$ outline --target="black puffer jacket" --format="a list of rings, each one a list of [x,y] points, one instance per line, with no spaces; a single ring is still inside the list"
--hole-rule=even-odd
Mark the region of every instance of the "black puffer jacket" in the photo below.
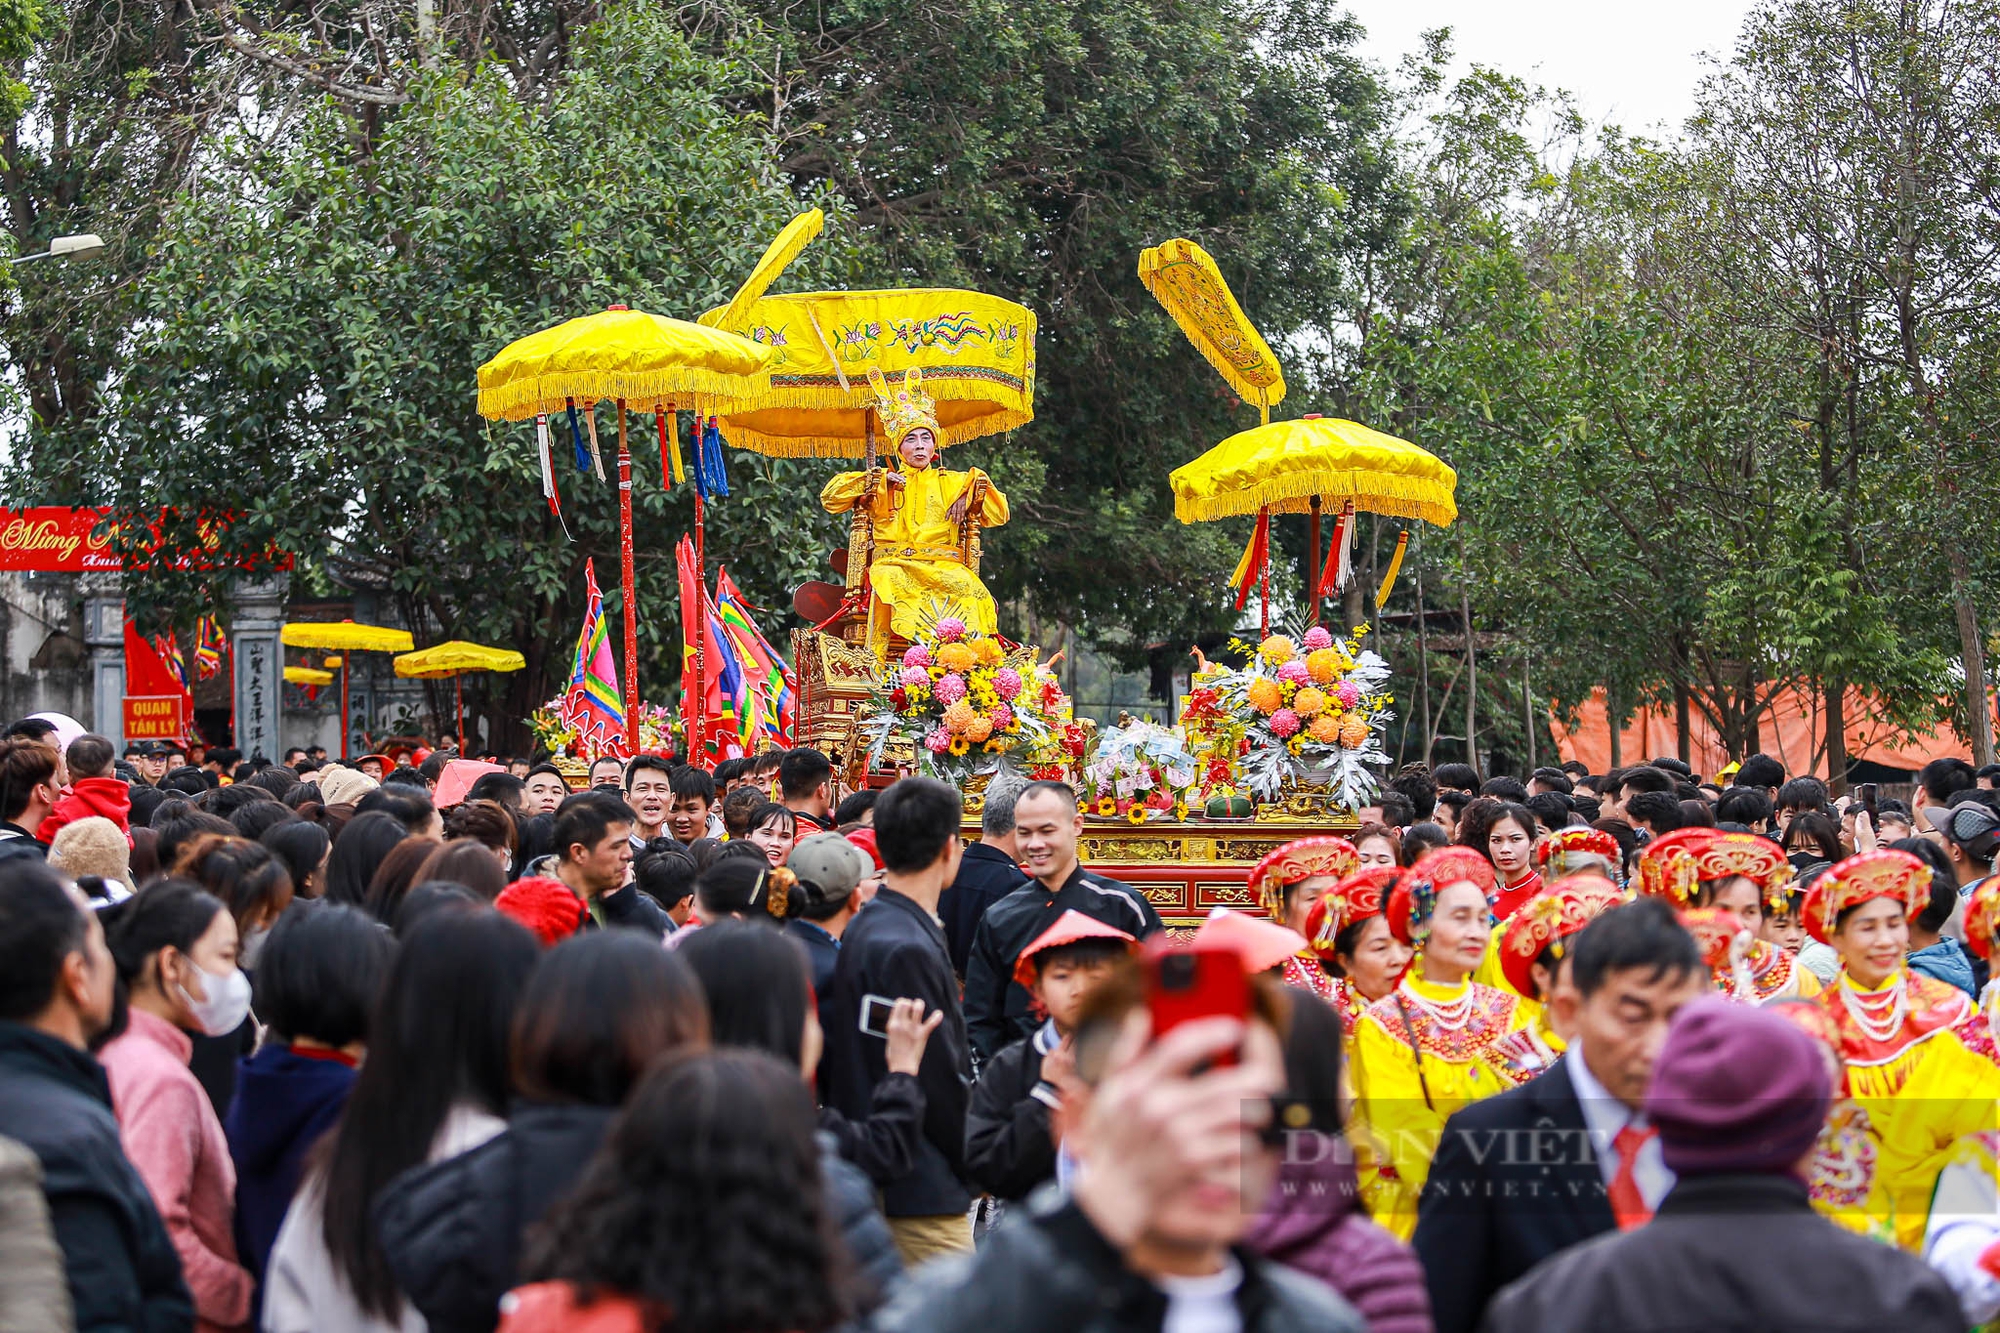
[[[524,1233],[579,1182],[618,1113],[616,1108],[574,1105],[523,1105],[514,1111],[506,1131],[472,1151],[406,1172],[384,1190],[373,1210],[377,1228],[396,1280],[434,1333],[489,1333],[497,1326],[499,1299],[518,1283]],[[847,1244],[852,1269],[866,1276],[865,1309],[889,1295],[901,1272],[900,1257],[876,1207],[872,1185],[858,1168],[840,1159],[832,1137],[819,1134],[826,1207]]]
[[[523,1104],[512,1113],[507,1130],[467,1153],[405,1172],[384,1190],[373,1208],[378,1232],[397,1281],[434,1333],[488,1333],[497,1325],[500,1296],[517,1284],[523,1233],[574,1187],[604,1139],[617,1107]]]
[[[124,1153],[104,1070],[89,1054],[35,1029],[0,1021],[0,1132],[32,1149],[37,1156],[56,1241],[62,1249],[78,1333],[176,1333],[194,1328],[194,1309],[177,1256],[146,1185]]]
[[[1013,1212],[973,1255],[932,1261],[916,1272],[870,1328],[875,1333],[1159,1333],[1169,1304],[1161,1289],[1125,1267],[1122,1255],[1102,1237],[1080,1209],[1048,1189],[1035,1195],[1018,1215]],[[1242,1333],[1364,1333],[1366,1325],[1354,1308],[1318,1281],[1238,1249],[1243,1278],[1234,1298]]]

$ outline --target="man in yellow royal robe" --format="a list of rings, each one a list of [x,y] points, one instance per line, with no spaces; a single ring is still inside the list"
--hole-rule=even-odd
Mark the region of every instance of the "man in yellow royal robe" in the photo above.
[[[821,503],[829,512],[844,513],[864,504],[873,523],[873,557],[868,569],[877,627],[914,641],[939,618],[956,615],[974,632],[991,635],[997,628],[995,604],[989,591],[964,562],[960,526],[969,514],[984,528],[1004,525],[1010,516],[1006,499],[981,469],[954,471],[937,466],[941,433],[931,398],[921,392],[921,374],[913,367],[893,396],[878,371],[871,370],[882,427],[903,468],[837,473],[822,490]]]

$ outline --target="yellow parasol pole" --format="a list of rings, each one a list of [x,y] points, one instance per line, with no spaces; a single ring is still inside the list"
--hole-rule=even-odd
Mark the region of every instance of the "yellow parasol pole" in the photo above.
[[[635,754],[638,750],[638,715],[636,610],[631,459],[629,448],[626,399],[620,398],[617,402],[618,441],[618,482],[620,509],[621,581],[624,615],[624,702],[628,747]]]

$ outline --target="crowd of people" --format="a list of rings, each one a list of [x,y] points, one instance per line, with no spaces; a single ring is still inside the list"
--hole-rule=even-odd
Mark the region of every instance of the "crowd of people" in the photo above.
[[[1220,910],[1174,942],[1144,893],[1079,861],[1086,816],[1064,783],[995,778],[967,843],[962,793],[923,776],[841,796],[827,756],[802,748],[699,768],[648,755],[594,763],[576,791],[559,767],[289,753],[280,764],[111,742],[28,718],[0,744],[0,1329],[766,1333],[1084,1330],[1190,1333],[1751,1328],[1961,1330],[2000,1314],[2000,1067],[1985,976],[2000,918],[2000,772],[1934,762],[1908,801],[1844,794],[1758,754],[1710,784],[1669,758],[1594,776],[1575,765],[1483,780],[1465,764],[1399,771],[1354,829],[1286,842],[1249,873],[1261,913]],[[1225,968],[1245,1002],[1169,1023],[1158,988],[1176,951]]]

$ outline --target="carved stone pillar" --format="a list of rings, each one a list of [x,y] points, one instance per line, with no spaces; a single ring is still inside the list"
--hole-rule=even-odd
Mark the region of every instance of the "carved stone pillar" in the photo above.
[[[247,760],[259,754],[275,763],[281,756],[280,717],[281,713],[283,653],[279,639],[289,575],[280,573],[268,577],[238,582],[233,592],[232,649],[234,664],[234,745]]]
[[[80,581],[83,598],[83,627],[90,671],[92,712],[87,725],[113,743],[115,752],[123,750],[123,701],[125,693],[124,606],[120,577],[116,574],[85,574]]]

